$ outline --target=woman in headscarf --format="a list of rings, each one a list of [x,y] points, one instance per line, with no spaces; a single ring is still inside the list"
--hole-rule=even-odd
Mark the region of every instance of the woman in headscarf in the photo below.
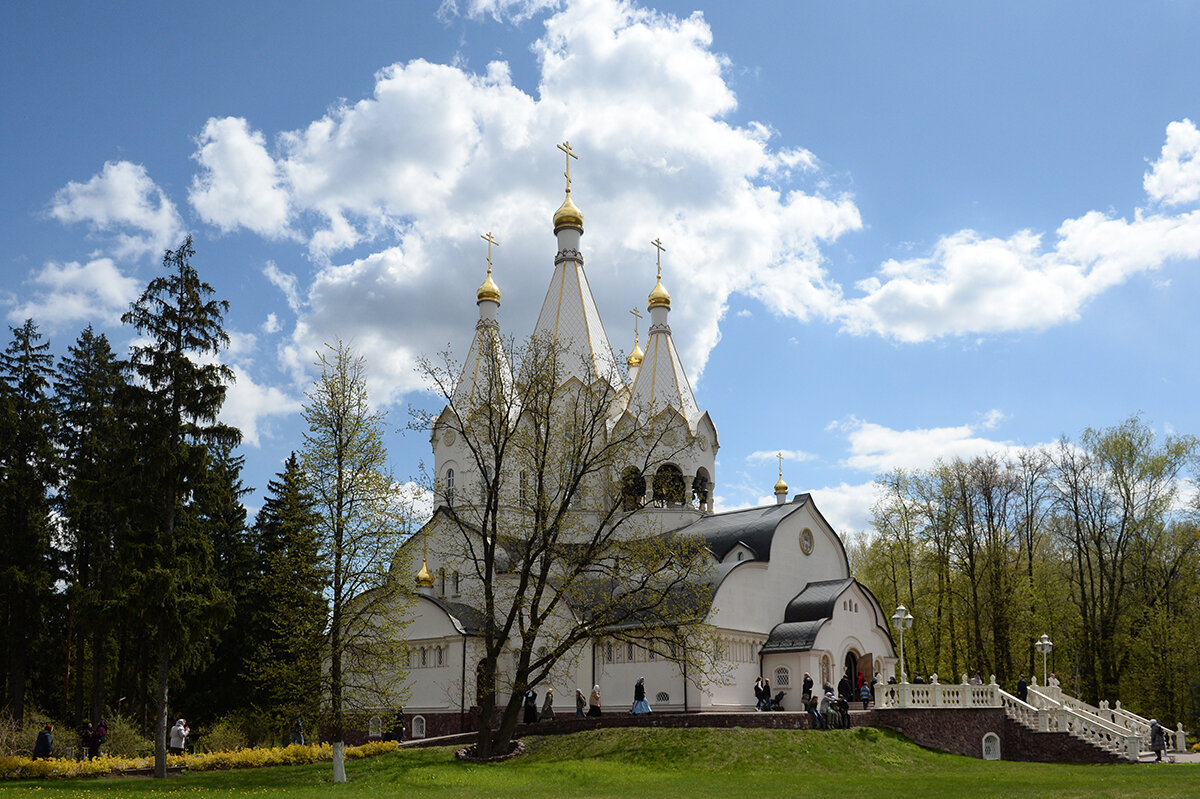
[[[546,692],[544,704],[539,717],[539,721],[554,721],[553,698],[553,688],[548,688]]]
[[[587,708],[587,699],[580,689],[577,688],[575,697],[576,703],[576,709],[575,718],[581,718],[585,717]]]
[[[591,717],[597,717],[601,716],[601,693],[598,684],[594,686],[589,698],[589,707],[587,715]]]
[[[636,682],[634,692],[634,700],[631,712],[636,715],[651,713],[651,709],[645,697],[644,678],[640,676]]]
[[[531,689],[526,692],[523,705],[524,709],[523,721],[527,724],[532,724],[537,722],[538,718],[538,710],[536,701],[537,693]]]

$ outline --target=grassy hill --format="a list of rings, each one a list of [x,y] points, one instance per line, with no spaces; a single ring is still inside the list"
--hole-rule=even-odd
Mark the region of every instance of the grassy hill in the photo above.
[[[527,755],[502,764],[478,765],[455,761],[451,747],[407,750],[348,764],[349,784],[333,786],[329,764],[186,775],[164,781],[140,779],[71,780],[0,784],[5,799],[62,799],[184,796],[191,798],[285,795],[299,799],[336,796],[370,799],[425,797],[510,797],[517,799],[608,797],[670,799],[824,796],[853,797],[1042,797],[1194,797],[1200,795],[1200,765],[1105,765],[1077,766],[990,762],[923,750],[897,735],[869,728],[829,732],[732,729],[634,729],[605,730],[544,738],[527,738]]]

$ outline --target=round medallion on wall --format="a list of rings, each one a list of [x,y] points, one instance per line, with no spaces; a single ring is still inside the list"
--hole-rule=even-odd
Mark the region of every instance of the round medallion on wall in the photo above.
[[[708,447],[708,443],[706,437],[700,434],[697,439],[698,446],[702,451],[706,451]]]
[[[443,440],[445,445],[450,446],[454,444],[456,440],[456,434],[454,430],[447,430],[443,436]]]
[[[813,549],[814,541],[813,535],[810,529],[806,528],[800,533],[799,541],[801,550],[805,555],[810,555]]]

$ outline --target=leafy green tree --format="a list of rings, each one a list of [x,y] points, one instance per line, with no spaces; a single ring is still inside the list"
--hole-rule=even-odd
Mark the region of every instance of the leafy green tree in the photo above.
[[[133,495],[129,465],[132,457],[124,409],[128,391],[123,368],[103,334],[96,334],[89,325],[60,362],[55,388],[61,421],[59,440],[64,469],[59,505],[65,547],[68,554],[68,667],[74,676],[74,721],[103,716],[110,652],[110,634],[121,588],[114,552],[115,543],[128,523],[129,498]]]
[[[386,702],[403,678],[398,658],[404,607],[413,600],[407,589],[389,579],[388,570],[409,527],[410,506],[389,471],[383,438],[385,413],[369,407],[364,360],[340,342],[317,355],[321,374],[309,391],[302,415],[308,426],[301,457],[308,492],[314,497],[329,604],[327,685],[331,712],[335,781],[344,781],[344,746],[345,712],[348,701]],[[378,668],[386,658],[391,668]]]
[[[34,321],[28,320],[20,327],[10,328],[14,337],[0,357],[0,607],[0,654],[3,658],[5,687],[3,708],[18,722],[23,718],[32,658],[56,576],[51,551],[51,491],[58,481],[59,463],[54,444],[57,416],[49,389],[53,376],[53,360]]]
[[[242,617],[253,645],[243,678],[252,687],[251,698],[258,709],[271,717],[282,731],[297,717],[313,720],[318,709],[321,690],[321,659],[328,608],[322,591],[328,572],[322,567],[318,535],[319,518],[315,510],[313,497],[305,490],[305,478],[294,452],[276,478],[268,483],[268,495],[255,523],[255,559],[257,576],[252,587],[248,614]]]
[[[202,481],[210,445],[238,443],[239,431],[216,422],[232,372],[214,359],[229,342],[221,321],[229,303],[212,299],[213,288],[202,281],[190,262],[194,252],[190,236],[178,249],[164,254],[164,275],[156,277],[121,320],[137,329],[143,340],[132,348],[130,362],[138,382],[141,416],[139,430],[145,494],[151,505],[150,521],[130,537],[126,612],[142,624],[153,655],[155,674],[155,777],[166,777],[166,739],[169,722],[168,691],[174,662],[188,657],[193,647],[222,625],[231,605],[215,574],[211,541],[188,506]]]

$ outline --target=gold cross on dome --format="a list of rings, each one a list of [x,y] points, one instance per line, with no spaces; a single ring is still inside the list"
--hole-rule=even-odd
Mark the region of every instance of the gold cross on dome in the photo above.
[[[659,238],[657,238],[650,243],[657,249],[656,260],[657,276],[661,279],[661,254],[666,251]]]
[[[573,158],[577,160],[578,158],[568,141],[556,146],[566,154],[566,170],[564,174],[566,181],[566,189],[569,194],[571,185],[570,168],[570,160]]]
[[[638,308],[636,307],[629,312],[635,317],[635,346],[637,345],[639,340],[638,327],[638,322],[642,317],[642,316]]]
[[[782,480],[782,470],[783,456],[782,452],[778,452],[777,456],[779,464],[779,479]]]
[[[487,257],[488,273],[490,276],[492,266],[491,249],[493,245],[498,246],[500,245],[493,237],[492,233],[488,232],[480,237],[488,242],[488,253]]]

